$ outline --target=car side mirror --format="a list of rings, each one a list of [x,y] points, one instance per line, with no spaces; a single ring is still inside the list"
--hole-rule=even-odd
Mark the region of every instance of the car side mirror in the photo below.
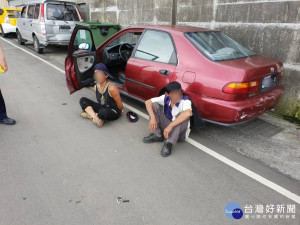
[[[78,50],[89,50],[90,49],[90,45],[87,43],[81,43],[80,45],[79,43]]]
[[[0,9],[0,15],[3,15],[4,12],[3,9]]]

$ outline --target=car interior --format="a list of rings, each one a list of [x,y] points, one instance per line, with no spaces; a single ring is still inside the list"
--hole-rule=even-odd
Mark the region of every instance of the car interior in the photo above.
[[[125,84],[125,77],[124,73],[126,69],[126,65],[142,33],[143,32],[128,32],[117,38],[111,42],[106,46],[102,52],[100,57],[100,61],[106,65],[111,75],[115,78],[110,80],[118,85],[122,85]]]

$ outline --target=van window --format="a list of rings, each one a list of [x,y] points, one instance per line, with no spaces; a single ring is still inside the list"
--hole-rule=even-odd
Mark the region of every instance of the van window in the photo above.
[[[165,63],[173,64],[177,64],[177,59],[175,49],[171,38],[169,34],[165,32],[151,30],[147,30],[149,31],[146,31],[141,40],[138,46],[135,55],[136,59],[137,58],[148,60]]]
[[[29,5],[28,10],[28,17],[29,19],[33,19],[35,5]]]
[[[34,19],[38,19],[39,17],[40,8],[40,4],[37,4],[35,8],[34,15]]]
[[[79,17],[76,10],[75,5],[65,4],[59,4],[49,3],[48,2],[46,12],[47,10],[47,19],[50,20],[54,20],[71,21],[80,21]]]
[[[27,7],[25,7],[27,6],[23,7],[21,14],[21,18],[25,18],[26,16]]]

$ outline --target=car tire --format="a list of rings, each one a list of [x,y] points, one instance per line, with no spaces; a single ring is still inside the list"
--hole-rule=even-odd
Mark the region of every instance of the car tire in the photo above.
[[[25,43],[25,42],[22,38],[21,34],[17,29],[17,38],[18,42],[20,45],[24,45]]]
[[[38,39],[35,35],[33,38],[33,43],[35,51],[39,54],[42,54],[43,53],[43,49],[40,44]]]
[[[3,28],[1,25],[1,31],[2,37],[6,38],[7,36],[8,35],[4,33]]]

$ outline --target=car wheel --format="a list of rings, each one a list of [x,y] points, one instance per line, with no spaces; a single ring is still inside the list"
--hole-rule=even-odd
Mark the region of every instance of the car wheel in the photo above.
[[[24,45],[25,44],[24,40],[23,40],[21,35],[19,31],[17,31],[17,36],[18,42],[20,45]]]
[[[2,37],[6,38],[7,36],[8,35],[4,33],[3,28],[1,25],[1,31]]]
[[[35,35],[33,38],[33,43],[35,51],[39,54],[42,54],[43,52],[43,48],[41,48],[41,46],[37,37]]]

